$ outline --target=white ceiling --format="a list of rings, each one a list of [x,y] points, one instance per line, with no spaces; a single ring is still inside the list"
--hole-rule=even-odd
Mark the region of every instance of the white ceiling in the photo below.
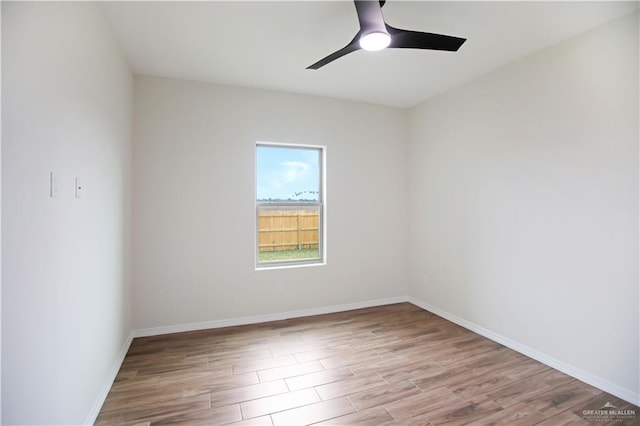
[[[560,2],[408,1],[388,0],[382,10],[387,24],[401,28],[446,34],[469,39],[457,52],[393,49],[376,52],[356,51],[318,70],[304,68],[347,44],[358,30],[358,21],[352,1],[162,2],[109,2],[101,5],[135,73],[317,95],[399,107],[409,107],[515,60],[638,9],[639,2]]]

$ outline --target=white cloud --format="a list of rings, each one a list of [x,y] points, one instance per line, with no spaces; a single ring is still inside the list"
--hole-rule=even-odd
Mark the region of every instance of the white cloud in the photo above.
[[[306,173],[311,167],[309,164],[302,162],[289,161],[281,163],[283,167],[279,177],[283,182],[288,183],[296,181],[306,174]]]

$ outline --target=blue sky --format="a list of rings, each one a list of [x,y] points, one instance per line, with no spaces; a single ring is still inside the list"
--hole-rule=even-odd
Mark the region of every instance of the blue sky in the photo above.
[[[257,200],[263,200],[272,199],[277,200],[298,199],[317,200],[317,192],[319,188],[319,150],[311,149],[265,146],[257,146]]]

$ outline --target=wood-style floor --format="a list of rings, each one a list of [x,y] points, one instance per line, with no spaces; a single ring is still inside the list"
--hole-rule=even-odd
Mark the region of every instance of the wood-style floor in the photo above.
[[[574,424],[598,425],[583,418],[583,410],[597,410],[609,403],[621,409],[634,409],[637,415],[625,424],[640,424],[640,412],[637,407],[412,305],[405,303],[332,314],[251,325],[135,339],[98,417],[96,425],[172,424],[191,425],[302,425],[313,424],[350,425],[490,425],[495,424],[556,426]]]

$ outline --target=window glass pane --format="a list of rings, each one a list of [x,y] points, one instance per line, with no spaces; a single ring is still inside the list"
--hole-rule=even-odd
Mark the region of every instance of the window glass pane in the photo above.
[[[258,262],[272,262],[293,261],[307,259],[319,259],[320,211],[319,206],[309,207],[283,207],[270,206],[258,208]]]
[[[262,202],[284,201],[311,202],[319,202],[320,193],[320,150],[316,149],[295,148],[272,146],[259,146],[257,148],[257,201]]]
[[[323,212],[322,164],[323,160],[323,147],[301,147],[290,145],[258,144],[256,148],[256,238],[257,266],[266,266],[271,267],[283,265],[322,263],[324,255]]]

